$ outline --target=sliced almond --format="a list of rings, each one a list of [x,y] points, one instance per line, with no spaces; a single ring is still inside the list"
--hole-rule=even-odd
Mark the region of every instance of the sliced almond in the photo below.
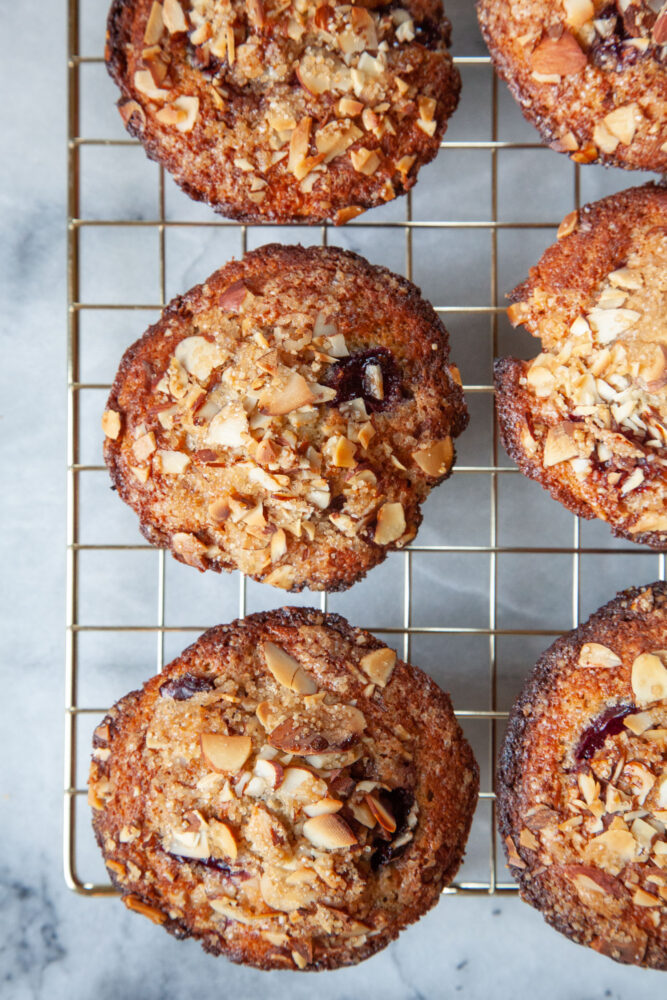
[[[113,410],[108,410],[103,413],[101,424],[105,436],[113,440],[117,439],[120,433],[121,426],[121,422],[119,413]]]
[[[164,923],[167,919],[167,914],[141,900],[138,896],[132,895],[126,895],[122,897],[122,901],[129,910],[136,912],[148,918],[154,923],[159,925]]]
[[[269,388],[259,396],[259,404],[261,411],[269,415],[283,415],[291,412],[303,406],[313,404],[316,398],[304,377],[298,373],[294,372],[290,376],[283,389]]]
[[[156,101],[166,101],[170,94],[169,90],[163,89],[156,86],[152,74],[147,68],[146,70],[136,70],[133,79],[136,90],[150,99]]]
[[[545,441],[543,463],[544,467],[548,468],[578,456],[578,448],[574,440],[575,425],[569,421],[565,421],[553,427],[550,427]]]
[[[186,32],[188,28],[183,10],[178,0],[164,0],[163,9],[163,16],[164,24],[170,34]]]
[[[263,643],[262,648],[267,668],[278,682],[296,693],[307,695],[316,693],[318,689],[317,683],[311,675],[307,673],[297,661],[278,646],[268,641]]]
[[[190,457],[181,452],[170,450],[158,450],[156,456],[159,463],[159,468],[162,473],[166,475],[181,475],[187,468],[190,464]]]
[[[242,768],[252,749],[252,742],[249,736],[230,736],[209,732],[203,732],[200,737],[201,748],[204,757],[215,771],[237,773]]]
[[[164,840],[164,849],[171,854],[197,860],[208,859],[210,855],[210,849],[206,830],[191,830],[174,832]]]
[[[427,446],[412,453],[412,458],[425,474],[434,477],[443,476],[451,467],[454,456],[453,440],[449,436],[442,440],[434,442]]]
[[[325,797],[317,802],[310,804],[304,805],[304,812],[310,817],[315,817],[321,815],[326,815],[336,813],[341,809],[343,804],[341,801],[331,797]]]
[[[158,43],[162,35],[164,28],[162,3],[153,1],[150,12],[145,28],[143,41],[146,46],[152,46]]]
[[[254,774],[263,779],[270,788],[277,788],[282,782],[284,775],[284,770],[281,764],[277,761],[269,759],[258,759],[255,764],[254,770]]]
[[[303,826],[303,832],[307,839],[317,848],[327,850],[335,850],[354,846],[359,842],[347,824],[337,814],[323,814],[308,819]]]
[[[563,0],[567,25],[576,31],[593,18],[595,13],[595,9],[592,0]]]
[[[606,127],[623,145],[629,145],[634,137],[637,125],[638,109],[637,104],[633,104],[622,106],[607,114],[603,120]]]
[[[638,704],[642,706],[667,699],[667,670],[658,656],[650,653],[643,653],[635,659],[632,666],[631,680],[632,688]]]
[[[531,57],[531,67],[533,71],[546,76],[556,75],[560,76],[575,74],[583,70],[587,63],[587,58],[573,35],[566,31],[557,39],[546,37],[535,50]]]
[[[403,506],[400,502],[384,503],[378,512],[376,528],[374,536],[375,543],[379,545],[386,545],[398,540],[405,533],[406,524]]]
[[[634,837],[629,831],[621,829],[610,829],[605,832],[591,839],[584,849],[584,857],[586,861],[607,870],[611,875],[616,875],[628,864],[634,860],[637,854],[637,844]]]
[[[395,651],[387,647],[383,647],[372,651],[361,658],[359,665],[364,672],[374,683],[383,688],[387,685],[394,669],[397,659],[397,655]]]
[[[644,712],[626,716],[623,721],[625,726],[635,735],[640,735],[650,728],[653,723],[650,713]]]
[[[557,233],[557,238],[560,240],[571,234],[576,229],[578,222],[578,211],[574,210],[566,215],[560,223]]]
[[[139,461],[143,461],[149,457],[156,449],[156,441],[154,432],[152,431],[142,435],[134,441],[132,448],[135,458]]]
[[[585,643],[581,648],[578,661],[578,665],[582,667],[601,668],[614,668],[622,664],[622,660],[608,647],[598,643]]]
[[[369,793],[365,793],[364,798],[371,813],[383,829],[391,833],[395,832],[396,828],[396,821],[391,813],[381,802],[377,797]]]

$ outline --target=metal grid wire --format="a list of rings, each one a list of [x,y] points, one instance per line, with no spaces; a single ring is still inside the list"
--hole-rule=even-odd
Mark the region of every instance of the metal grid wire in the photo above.
[[[68,279],[68,461],[67,593],[64,870],[68,887],[83,895],[114,895],[111,884],[82,876],[77,833],[86,820],[84,776],[77,771],[77,749],[86,750],[79,733],[82,720],[88,727],[105,713],[105,706],[83,704],[79,692],[86,665],[80,642],[85,633],[95,633],[101,644],[114,633],[148,633],[155,637],[156,671],[165,664],[165,636],[180,632],[188,642],[207,624],[168,625],[166,609],[165,551],[157,552],[157,612],[154,624],[81,624],[80,607],[84,592],[79,561],[83,552],[126,553],[152,548],[144,544],[89,544],[81,542],[81,519],[84,511],[83,484],[87,477],[105,476],[107,467],[81,462],[80,425],[83,393],[110,388],[106,383],[81,381],[81,320],[85,311],[158,311],[167,301],[166,233],[177,229],[221,227],[238,231],[242,251],[247,249],[248,227],[219,218],[197,221],[166,218],[164,170],[159,169],[158,215],[150,220],[81,218],[82,149],[89,147],[109,148],[138,145],[134,140],[82,137],[80,122],[81,70],[88,64],[103,64],[102,56],[83,56],[80,51],[80,19],[83,0],[69,0],[69,102]],[[500,857],[495,830],[495,758],[506,712],[499,709],[498,641],[514,637],[525,642],[536,636],[544,649],[561,630],[498,627],[499,557],[526,555],[547,560],[569,557],[571,625],[576,628],[581,616],[581,561],[583,556],[647,556],[639,547],[594,547],[582,545],[580,519],[572,517],[570,545],[499,545],[499,478],[518,475],[514,466],[501,464],[495,416],[489,415],[487,431],[491,460],[486,464],[456,465],[454,473],[486,481],[491,495],[487,545],[411,544],[396,560],[402,560],[402,621],[390,628],[363,621],[364,607],[359,608],[353,623],[384,634],[409,660],[414,636],[440,636],[445,645],[451,637],[479,636],[487,645],[488,659],[474,670],[477,684],[483,671],[487,694],[487,709],[469,708],[457,698],[457,715],[462,722],[486,726],[484,758],[480,760],[489,787],[481,789],[479,812],[488,849],[488,874],[470,879],[462,877],[445,892],[487,894],[515,890]],[[499,233],[503,230],[553,230],[560,220],[507,222],[499,220],[498,155],[503,150],[541,150],[540,143],[499,140],[498,84],[487,56],[456,57],[458,67],[485,67],[490,77],[490,134],[484,139],[443,141],[441,149],[483,151],[489,156],[491,217],[482,221],[414,220],[411,194],[404,199],[405,217],[400,221],[377,221],[372,214],[346,226],[346,232],[361,227],[403,232],[405,276],[413,276],[413,250],[426,230],[481,230],[489,235],[490,299],[487,304],[434,305],[440,315],[466,314],[486,317],[493,356],[499,355],[499,320],[505,311],[499,281]],[[107,227],[130,227],[154,230],[158,236],[159,302],[86,302],[81,296],[82,232]],[[488,612],[485,626],[473,627],[440,624],[426,626],[415,623],[413,573],[414,557],[421,553],[452,554],[470,560],[482,554],[488,557]],[[492,396],[492,384],[464,384],[469,402],[476,395]],[[247,589],[245,577],[239,575],[238,615],[246,614]],[[580,169],[576,166],[570,207],[580,207]],[[659,576],[664,580],[665,556],[655,557]],[[326,246],[331,230],[321,225],[321,243]],[[521,658],[527,671],[533,659],[529,651]],[[320,594],[321,609],[327,610],[328,597]]]

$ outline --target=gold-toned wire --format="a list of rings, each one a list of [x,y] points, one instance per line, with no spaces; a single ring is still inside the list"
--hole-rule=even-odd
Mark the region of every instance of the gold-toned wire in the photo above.
[[[80,461],[79,412],[81,392],[109,390],[109,384],[81,381],[79,372],[80,318],[85,311],[159,311],[167,301],[167,233],[180,229],[234,228],[238,231],[242,253],[248,248],[248,227],[222,218],[190,221],[167,218],[164,169],[160,168],[157,219],[82,219],[80,201],[80,150],[89,147],[113,148],[139,146],[135,140],[80,136],[80,67],[103,64],[104,59],[79,54],[79,0],[68,0],[68,393],[66,675],[63,863],[68,888],[85,895],[115,895],[112,885],[82,879],[78,874],[76,810],[87,790],[77,785],[77,719],[104,715],[106,708],[79,705],[78,692],[80,662],[79,635],[83,633],[155,633],[157,671],[165,665],[165,635],[199,633],[206,625],[171,626],[166,624],[166,552],[157,551],[157,604],[155,625],[80,624],[78,557],[82,551],[121,552],[152,550],[151,545],[84,544],[80,542],[80,476],[106,471],[106,467]],[[543,637],[546,644],[561,631],[548,629],[503,629],[498,627],[498,556],[516,554],[568,555],[572,557],[572,618],[576,624],[580,608],[581,555],[607,555],[609,548],[582,545],[579,522],[575,517],[572,546],[506,546],[498,543],[498,485],[500,477],[517,474],[516,468],[499,464],[496,419],[492,417],[492,462],[486,465],[455,466],[455,475],[488,475],[491,486],[489,545],[409,545],[403,554],[403,604],[401,625],[366,628],[402,639],[402,655],[409,660],[412,635],[475,635],[489,638],[488,709],[455,711],[459,719],[488,724],[488,759],[492,789],[482,789],[479,799],[489,807],[489,880],[460,880],[444,891],[448,894],[501,893],[517,889],[510,879],[499,880],[495,827],[495,760],[499,726],[508,716],[497,707],[497,640],[502,637]],[[442,141],[441,150],[475,150],[489,153],[491,172],[491,219],[482,220],[414,220],[411,193],[405,199],[405,219],[396,221],[365,220],[349,223],[347,229],[403,230],[405,242],[405,275],[412,279],[414,242],[423,231],[488,231],[491,249],[491,302],[487,305],[450,304],[434,306],[439,315],[474,315],[488,317],[492,355],[498,352],[499,317],[506,311],[500,299],[498,271],[498,234],[506,230],[553,230],[559,222],[505,222],[498,217],[498,154],[504,150],[541,150],[541,143],[500,140],[498,122],[498,85],[487,56],[455,58],[458,66],[487,66],[492,77],[492,134],[488,140]],[[80,281],[80,235],[83,230],[124,227],[156,229],[158,237],[159,271],[158,303],[113,303],[81,301]],[[416,626],[413,621],[412,557],[419,553],[487,554],[489,558],[489,605],[487,627]],[[247,580],[239,573],[238,615],[247,613]],[[464,385],[467,395],[493,393],[492,385]],[[574,168],[574,207],[580,204],[580,171]],[[614,556],[646,555],[641,549],[617,549]],[[665,554],[658,555],[659,578],[665,579]],[[329,245],[329,226],[321,226],[321,245]],[[327,593],[320,595],[320,609],[327,611]]]

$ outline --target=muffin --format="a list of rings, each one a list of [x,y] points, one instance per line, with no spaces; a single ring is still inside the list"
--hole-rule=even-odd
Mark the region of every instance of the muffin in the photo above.
[[[432,487],[450,474],[454,458],[453,438],[467,425],[467,414],[457,369],[448,362],[448,336],[438,317],[411,283],[342,249],[270,245],[225,266],[204,283],[171,302],[158,322],[125,353],[104,414],[105,456],[117,493],[138,513],[145,538],[199,569],[229,570],[235,568],[254,578],[287,589],[342,590],[414,537],[421,519],[420,506]]]
[[[338,616],[299,608],[287,608],[212,628],[141,689],[120,700],[96,730],[89,786],[94,830],[111,877],[127,906],[179,937],[196,937],[207,951],[263,969],[331,969],[361,961],[386,946],[405,927],[435,905],[461,863],[478,791],[478,767],[455,719],[449,698],[419,669],[397,660],[395,652]]]
[[[402,4],[367,2],[361,4],[286,2],[279,0],[114,0],[108,18],[106,64],[122,95],[118,106],[128,131],[142,142],[149,157],[164,165],[187,194],[229,217],[246,221],[346,221],[411,189],[421,166],[436,155],[449,118],[457,106],[461,80],[449,54],[450,26],[439,0],[406,0]]]
[[[540,658],[512,711],[500,758],[498,780],[498,817],[511,871],[519,883],[522,898],[541,911],[546,921],[566,936],[620,962],[667,970],[667,651],[667,585],[663,582],[623,592],[577,629],[562,637]]]
[[[503,444],[523,473],[541,483],[561,503],[581,517],[607,520],[614,534],[664,551],[667,543],[667,188],[651,184],[614,195],[567,216],[561,225],[559,244],[549,247],[527,281],[514,290],[509,315],[514,325],[521,323],[542,341],[542,353],[530,363],[510,358],[496,362],[495,375],[497,410]]]
[[[480,25],[499,76],[506,81],[525,117],[538,128],[544,141],[559,152],[567,153],[577,163],[599,162],[629,169],[667,171],[667,7],[653,0],[477,0]]]

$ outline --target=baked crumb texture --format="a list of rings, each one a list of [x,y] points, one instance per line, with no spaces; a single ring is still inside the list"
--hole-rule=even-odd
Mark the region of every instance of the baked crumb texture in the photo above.
[[[118,703],[95,731],[89,793],[94,829],[110,875],[127,906],[179,937],[195,936],[207,951],[264,969],[329,969],[356,963],[378,951],[435,904],[461,863],[478,793],[478,768],[452,711],[451,701],[424,672],[398,660],[395,652],[338,616],[288,607],[211,629],[157,676]]]
[[[113,0],[108,19],[106,58],[109,71],[122,93],[118,108],[130,133],[142,142],[149,156],[166,166],[187,194],[229,217],[246,221],[348,221],[367,209],[389,201],[413,187],[420,166],[435,157],[449,118],[457,106],[461,80],[448,51],[451,27],[439,0],[406,0],[402,3],[365,2],[357,5],[296,0]]]
[[[477,0],[479,22],[498,74],[506,81],[525,117],[538,128],[545,143],[580,164],[596,162],[633,169],[667,172],[667,4],[661,0]]]
[[[105,457],[119,495],[138,512],[143,533],[152,543],[171,549],[176,558],[199,569],[234,569],[283,589],[344,589],[414,537],[421,519],[420,506],[432,487],[450,474],[454,460],[453,439],[468,423],[458,369],[448,362],[448,335],[436,314],[411,283],[342,249],[266,246],[225,267],[167,307],[159,321],[124,356],[104,414]]]
[[[523,473],[541,483],[558,500],[579,516],[607,520],[614,534],[663,551],[667,543],[667,188],[651,184],[608,197],[564,218],[558,244],[548,249],[526,282],[513,291],[509,316],[514,326],[521,324],[542,341],[542,352],[531,363],[509,358],[496,362],[496,402],[503,444]]]
[[[499,763],[498,790],[499,824],[511,872],[519,882],[522,898],[541,911],[547,922],[568,937],[620,962],[667,970],[667,587],[664,582],[626,591],[594,614],[583,626],[559,639],[540,659],[513,709]]]

